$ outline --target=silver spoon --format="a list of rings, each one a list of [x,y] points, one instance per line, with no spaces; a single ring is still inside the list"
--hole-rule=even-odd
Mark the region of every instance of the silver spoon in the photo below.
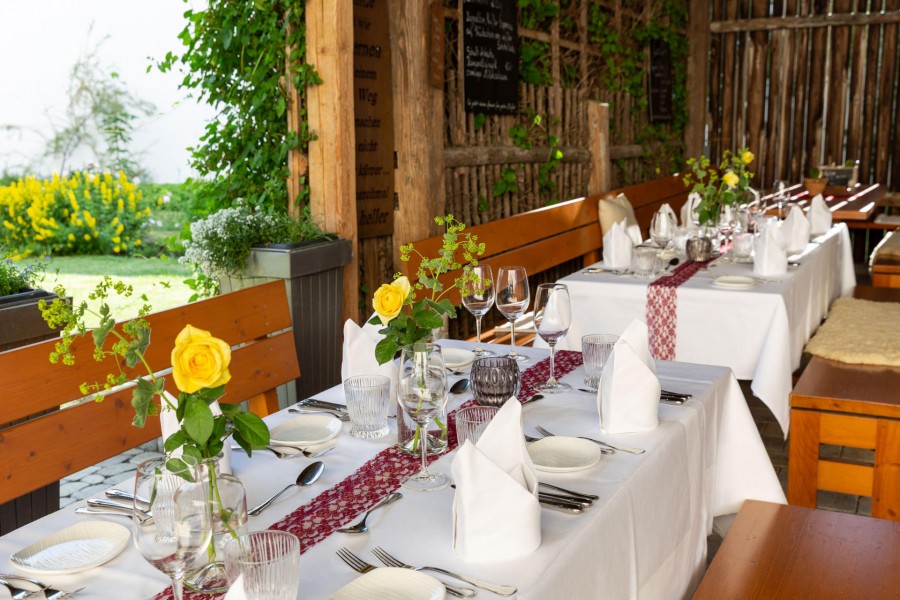
[[[373,511],[388,505],[402,498],[402,494],[399,492],[393,492],[377,503],[367,511],[359,522],[351,526],[343,528],[337,529],[337,532],[354,534],[359,533],[364,533],[368,531],[368,527],[366,524],[366,520]]]
[[[317,461],[312,463],[302,470],[298,476],[295,482],[288,485],[259,505],[247,512],[250,516],[256,516],[262,513],[268,506],[289,489],[295,486],[306,486],[312,484],[319,478],[323,471],[325,464],[321,461]]]
[[[460,394],[466,391],[470,388],[471,384],[471,380],[469,378],[465,378],[459,380],[452,385],[449,390],[449,393],[454,394]]]

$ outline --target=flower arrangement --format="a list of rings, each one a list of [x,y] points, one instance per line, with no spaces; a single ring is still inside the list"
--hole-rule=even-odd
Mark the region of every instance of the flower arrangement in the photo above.
[[[376,314],[368,323],[384,326],[379,332],[384,336],[376,345],[375,354],[380,365],[393,359],[400,347],[422,344],[431,336],[433,329],[443,326],[443,315],[455,317],[455,307],[445,296],[454,287],[465,293],[466,287],[476,281],[470,268],[478,264],[478,257],[485,253],[485,243],[479,243],[476,235],[464,232],[466,226],[455,219],[451,213],[443,217],[435,217],[435,223],[445,227],[442,248],[437,258],[427,258],[417,251],[412,244],[400,246],[401,260],[408,261],[414,253],[420,258],[416,285],[411,285],[407,277],[396,274],[393,282],[382,285],[375,291],[372,302]],[[440,280],[441,275],[462,267],[462,274],[454,280],[453,285],[445,289]],[[430,290],[423,298],[416,300],[415,290]],[[458,251],[462,252],[462,263],[457,258]]]
[[[700,223],[714,222],[717,218],[719,205],[734,205],[744,201],[753,173],[747,169],[754,159],[754,154],[745,146],[736,152],[725,150],[718,165],[713,165],[710,159],[705,156],[688,159],[686,164],[689,170],[683,179],[685,186],[701,196],[701,202],[697,207]]]

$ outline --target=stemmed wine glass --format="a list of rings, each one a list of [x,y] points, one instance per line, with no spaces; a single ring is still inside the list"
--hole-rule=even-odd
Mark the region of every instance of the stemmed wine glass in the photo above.
[[[719,245],[721,246],[727,243],[730,236],[734,230],[736,219],[734,206],[723,204],[719,206],[717,218],[717,227],[720,237]]]
[[[408,489],[418,491],[433,491],[442,489],[450,483],[450,478],[447,474],[429,472],[427,466],[427,446],[425,442],[428,424],[445,408],[448,397],[447,374],[440,348],[436,346],[429,346],[427,350],[415,353],[411,360],[403,363],[398,383],[398,396],[401,407],[416,424],[416,434],[421,450],[421,471],[403,481],[402,486]]]
[[[549,379],[537,388],[543,391],[553,393],[570,389],[570,385],[556,380],[554,369],[555,347],[558,341],[566,335],[571,324],[571,306],[567,285],[552,283],[538,285],[535,296],[534,313],[534,321],[538,335],[550,346],[550,372]]]
[[[211,540],[212,528],[207,486],[203,481],[197,461],[188,455],[180,458],[161,458],[145,461],[136,470],[133,519],[133,534],[135,545],[145,560],[171,578],[174,599],[181,600],[183,595],[182,587],[185,573],[197,567],[197,563],[204,557]]]
[[[776,201],[778,209],[778,219],[784,219],[784,204],[789,198],[789,194],[786,190],[788,185],[786,181],[782,180],[775,180],[774,185],[774,200]]]
[[[665,250],[671,240],[672,240],[677,223],[675,223],[671,213],[664,211],[658,211],[653,215],[650,228],[650,236],[654,244],[658,246],[661,250]]]
[[[495,292],[492,271],[490,265],[478,265],[471,268],[472,279],[466,283],[466,293],[462,297],[463,306],[476,318],[477,345],[474,351],[476,357],[491,356],[495,352],[482,348],[481,343],[481,320],[494,304]]]
[[[524,267],[518,266],[500,267],[496,283],[497,288],[496,297],[496,305],[501,314],[511,322],[511,341],[512,347],[509,356],[521,362],[528,362],[528,357],[517,354],[515,340],[515,320],[525,313],[529,305],[530,297],[527,275]]]

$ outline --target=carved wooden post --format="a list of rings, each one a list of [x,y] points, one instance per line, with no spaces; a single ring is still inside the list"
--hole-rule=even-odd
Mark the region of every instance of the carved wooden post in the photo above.
[[[591,164],[588,195],[593,195],[608,191],[612,188],[610,159],[609,104],[592,101],[588,101],[589,147],[591,157]]]

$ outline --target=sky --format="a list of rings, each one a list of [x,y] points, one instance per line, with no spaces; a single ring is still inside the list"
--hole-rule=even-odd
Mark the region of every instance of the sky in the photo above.
[[[155,105],[155,113],[138,121],[132,136],[132,150],[141,165],[149,170],[149,180],[161,183],[180,182],[192,175],[187,147],[197,144],[205,125],[214,115],[213,110],[188,97],[188,91],[178,89],[184,75],[176,70],[162,75],[154,68],[147,74],[147,66],[163,58],[168,51],[180,52],[181,42],[176,37],[185,25],[183,14],[188,8],[203,8],[202,0],[82,0],[0,0],[0,174],[5,170],[19,173],[29,167],[40,175],[52,173],[59,160],[42,161],[46,140],[53,130],[52,123],[62,124],[72,67],[78,59],[96,49],[100,64],[107,70],[117,72],[131,94]]]

